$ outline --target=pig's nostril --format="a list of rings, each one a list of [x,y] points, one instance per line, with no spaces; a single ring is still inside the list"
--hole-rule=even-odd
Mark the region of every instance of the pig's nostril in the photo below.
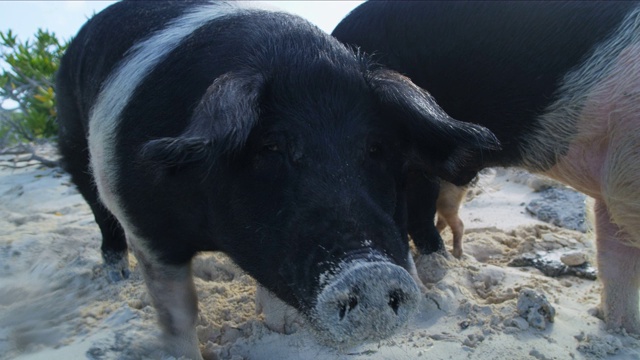
[[[347,307],[347,305],[343,303],[343,304],[340,305],[339,310],[339,316],[340,320],[343,320],[346,313]]]
[[[346,314],[352,310],[358,305],[358,301],[357,297],[353,296],[349,296],[348,300],[344,302],[342,302],[339,306],[339,316],[340,320],[343,320]]]
[[[397,316],[398,314],[398,310],[403,299],[403,297],[402,293],[398,290],[395,290],[389,293],[389,299],[388,304],[392,309]]]
[[[350,296],[349,299],[349,311],[351,311],[358,303],[358,299],[356,297],[352,296]]]

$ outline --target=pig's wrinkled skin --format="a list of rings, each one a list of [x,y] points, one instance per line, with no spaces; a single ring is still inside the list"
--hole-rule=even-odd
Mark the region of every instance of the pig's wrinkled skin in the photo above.
[[[637,2],[370,2],[362,5],[341,22],[333,33],[338,39],[375,55],[378,61],[405,74],[418,85],[431,92],[442,108],[456,118],[485,126],[495,133],[503,146],[501,150],[484,154],[484,166],[518,166],[563,182],[595,199],[596,237],[599,276],[603,285],[600,308],[607,327],[640,334],[639,288],[640,289],[640,11]],[[455,203],[454,191],[445,196]]]
[[[259,282],[258,307],[267,313],[267,325],[283,331],[294,317],[288,310],[277,313],[269,303],[277,298],[299,313],[325,344],[341,348],[385,338],[404,325],[417,308],[421,293],[408,244],[407,198],[413,198],[407,187],[409,173],[420,173],[419,181],[439,177],[462,184],[479,169],[481,153],[499,147],[494,135],[483,127],[453,120],[436,105],[431,96],[398,73],[376,66],[299,17],[271,10],[257,10],[242,2],[122,2],[113,5],[91,19],[74,38],[61,62],[57,80],[60,149],[65,168],[92,209],[103,236],[102,254],[113,279],[128,276],[127,248],[135,254],[163,330],[167,350],[177,357],[201,358],[195,328],[198,306],[190,261],[199,251],[223,251]],[[423,237],[425,245],[442,239]]]

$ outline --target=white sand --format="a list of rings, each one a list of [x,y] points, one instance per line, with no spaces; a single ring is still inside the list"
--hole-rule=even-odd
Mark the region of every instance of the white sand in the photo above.
[[[276,334],[265,327],[261,315],[255,315],[255,282],[221,254],[207,254],[197,257],[194,266],[200,304],[199,335],[205,359],[601,359],[640,359],[640,341],[623,333],[607,333],[601,320],[590,314],[599,302],[599,283],[573,277],[549,278],[536,269],[506,267],[508,262],[520,254],[533,251],[564,251],[575,249],[593,256],[592,236],[541,223],[526,213],[524,205],[539,195],[525,184],[532,179],[528,174],[501,171],[482,176],[476,197],[465,205],[461,215],[467,226],[462,260],[434,255],[417,260],[422,272],[431,279],[419,313],[406,329],[391,339],[338,353],[317,344],[304,327],[290,335]],[[19,170],[0,168],[0,359],[126,359],[167,358],[159,349],[154,309],[150,305],[134,258],[130,257],[133,270],[131,279],[111,284],[103,273],[99,251],[100,235],[89,208],[71,184],[67,175],[55,170],[32,166]],[[555,309],[555,321],[541,329],[533,328],[516,310],[517,299],[522,289],[531,289],[545,296]],[[3,156],[0,163],[7,165],[12,156]]]

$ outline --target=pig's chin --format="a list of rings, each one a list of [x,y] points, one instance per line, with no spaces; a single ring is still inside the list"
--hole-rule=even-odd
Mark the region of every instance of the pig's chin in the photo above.
[[[403,268],[388,261],[373,258],[351,260],[340,264],[340,270],[324,282],[324,286],[318,295],[316,303],[310,313],[309,321],[319,341],[327,345],[338,348],[347,348],[367,342],[376,341],[389,337],[404,326],[417,311],[420,298],[419,288],[408,272]]]

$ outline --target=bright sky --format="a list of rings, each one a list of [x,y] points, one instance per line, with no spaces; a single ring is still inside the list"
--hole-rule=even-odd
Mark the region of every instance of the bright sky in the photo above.
[[[95,1],[0,1],[0,30],[5,31],[10,29],[23,40],[35,33],[38,28],[47,29],[56,33],[57,37],[67,40],[77,32],[82,25],[94,12],[98,12],[114,2],[112,1]],[[347,13],[364,1],[265,1],[284,10],[300,15],[318,26],[329,33]]]

